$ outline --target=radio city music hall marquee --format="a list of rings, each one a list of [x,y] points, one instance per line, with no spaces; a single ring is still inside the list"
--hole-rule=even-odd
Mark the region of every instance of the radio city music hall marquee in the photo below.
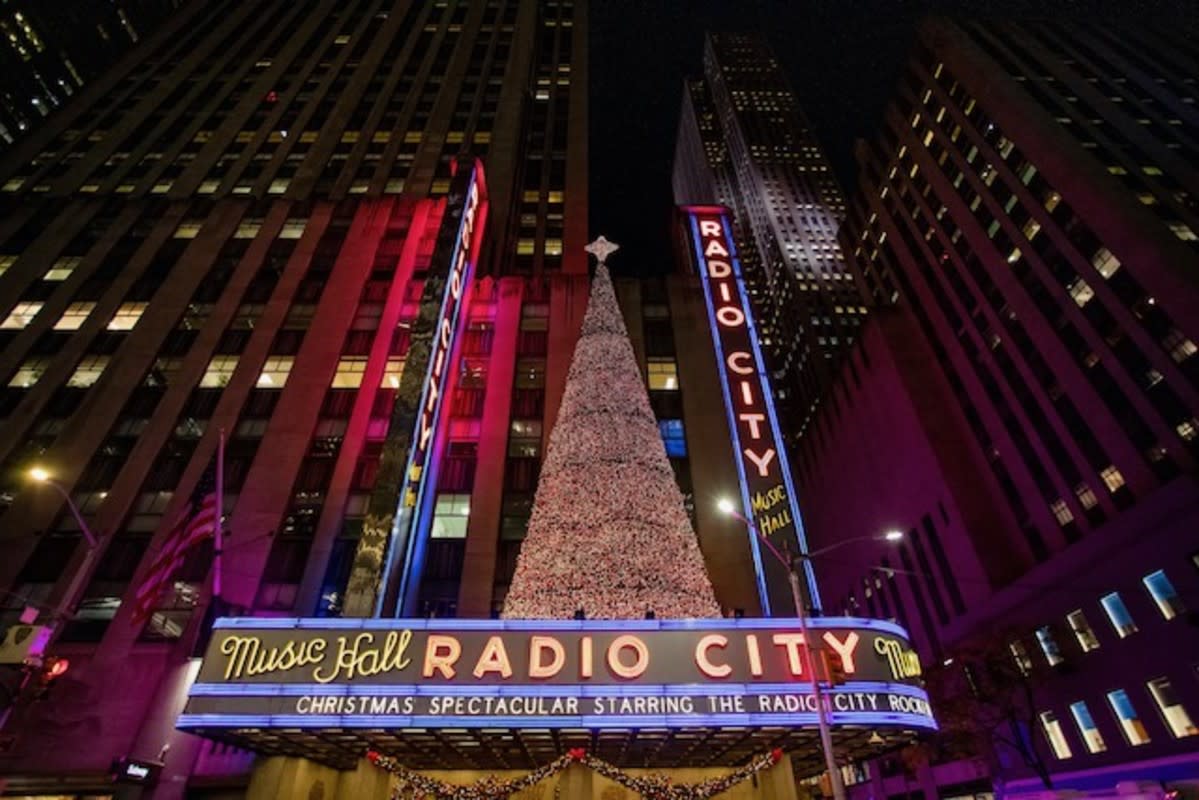
[[[703,286],[729,423],[740,477],[742,505],[759,532],[780,550],[786,545],[793,552],[805,553],[807,548],[789,466],[750,305],[746,294],[727,209],[717,206],[683,206],[692,238],[696,268]],[[785,573],[769,554],[764,559],[758,539],[751,530],[750,539],[759,578],[759,591],[764,613],[791,611],[791,599]],[[808,595],[814,607],[820,604],[810,564],[805,562]]]
[[[185,730],[225,728],[571,728],[814,725],[816,707],[804,666],[806,641],[786,620],[538,621],[355,619],[237,619],[219,619],[178,727]],[[840,657],[847,680],[825,692],[825,701],[833,724],[931,730],[935,725],[906,632],[893,623],[853,618],[812,619],[809,632],[819,648]]]

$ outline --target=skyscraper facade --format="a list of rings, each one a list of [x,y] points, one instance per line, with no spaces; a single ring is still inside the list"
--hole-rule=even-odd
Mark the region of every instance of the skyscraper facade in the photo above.
[[[924,25],[879,137],[859,147],[860,179],[840,238],[879,309],[846,363],[797,458],[800,488],[815,546],[897,527],[908,534],[899,548],[864,546],[821,569],[830,606],[907,620],[933,673],[947,674],[981,638],[1006,647],[997,666],[1015,666],[1033,688],[1027,715],[1013,721],[1017,742],[976,749],[976,759],[956,760],[944,753],[918,770],[924,791],[984,792],[993,784],[1014,795],[1043,789],[1042,771],[1055,787],[1108,792],[1124,780],[1151,794],[1199,779],[1194,753],[1199,705],[1187,608],[1199,585],[1195,559],[1199,496],[1196,480],[1199,308],[1195,80],[1188,68],[1194,45],[1176,32],[933,21]],[[862,797],[908,791],[898,765],[875,764],[858,789]]]
[[[417,379],[433,373],[428,330],[457,301],[453,346],[445,351],[437,435],[427,468],[419,552],[404,552],[390,568],[408,588],[397,614],[488,617],[502,602],[531,504],[544,437],[552,425],[586,300],[586,29],[582,2],[329,2],[190,3],[5,155],[0,165],[0,266],[3,450],[4,623],[31,607],[57,631],[51,650],[72,665],[44,703],[23,698],[7,712],[0,775],[28,794],[102,791],[114,758],[166,760],[158,792],[246,779],[250,756],[172,732],[182,682],[211,595],[211,541],[187,559],[145,624],[133,624],[133,600],[224,437],[223,607],[251,615],[304,616],[356,613],[349,581],[380,492],[401,498],[410,431],[398,423],[407,365]],[[486,227],[462,274],[451,273],[449,246],[461,240],[465,219]],[[42,467],[80,510],[76,519],[55,489],[28,479],[33,466]],[[18,689],[20,668],[3,666],[6,689]],[[89,550],[82,525],[100,541]]]
[[[704,78],[685,83],[674,161],[673,188],[676,203],[721,203],[734,211],[737,238],[749,291],[757,312],[761,336],[790,438],[795,441],[804,432],[836,359],[854,339],[865,310],[862,290],[844,261],[836,232],[845,211],[844,197],[778,61],[761,35],[718,33],[705,37]]]
[[[53,112],[131,49],[141,38],[153,32],[180,4],[179,0],[123,0],[113,3],[62,2],[50,5],[33,2],[9,2],[0,16],[0,64],[4,68],[0,81],[0,150],[33,131]]]

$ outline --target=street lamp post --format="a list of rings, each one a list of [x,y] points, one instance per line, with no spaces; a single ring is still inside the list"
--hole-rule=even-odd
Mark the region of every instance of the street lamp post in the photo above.
[[[92,565],[99,553],[98,542],[66,488],[52,478],[51,474],[44,468],[36,467],[29,471],[29,477],[37,483],[53,487],[62,497],[66,503],[88,545],[84,558],[72,576],[70,583],[52,611],[48,626],[53,638],[60,630],[63,623],[76,605],[78,599],[84,588],[84,583],[90,573]],[[17,704],[15,698],[0,714],[0,732],[6,726]],[[24,692],[30,683],[32,673],[27,671],[22,678],[16,691],[18,696]]]
[[[742,522],[763,542],[774,557],[786,568],[796,615],[805,646],[805,667],[811,682],[813,696],[816,706],[819,735],[834,800],[846,800],[845,788],[833,747],[830,728],[823,699],[823,694],[813,657],[813,643],[810,637],[805,606],[800,584],[800,563],[854,542],[882,540],[892,542],[902,539],[903,533],[897,530],[890,530],[881,537],[865,536],[848,539],[807,554],[793,554],[785,541],[782,552],[760,532],[754,522],[738,511],[732,501],[723,498],[717,503],[720,510]]]
[[[83,584],[90,572],[91,567],[99,552],[98,541],[65,487],[53,479],[48,471],[38,466],[29,471],[30,477],[38,483],[52,487],[63,497],[79,528],[88,545],[84,559],[76,570],[66,591],[60,598],[53,611],[52,624],[56,629],[59,624],[71,611],[75,604],[79,594],[83,591]]]

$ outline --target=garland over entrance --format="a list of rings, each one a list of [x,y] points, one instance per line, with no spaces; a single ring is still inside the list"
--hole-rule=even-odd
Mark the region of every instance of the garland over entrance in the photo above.
[[[398,783],[392,794],[393,800],[500,800],[556,774],[574,763],[578,763],[650,800],[706,800],[776,765],[784,755],[780,748],[756,757],[752,761],[728,774],[693,784],[676,784],[669,777],[657,773],[644,776],[630,775],[615,765],[589,754],[582,748],[574,748],[564,755],[522,776],[511,779],[502,779],[492,775],[468,785],[454,784],[438,780],[406,768],[393,759],[371,750],[366,757],[375,765],[397,776]]]

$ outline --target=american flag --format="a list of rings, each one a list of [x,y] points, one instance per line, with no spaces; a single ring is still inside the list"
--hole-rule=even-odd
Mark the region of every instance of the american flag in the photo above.
[[[188,501],[180,511],[153,563],[135,594],[133,615],[131,621],[136,628],[148,621],[159,604],[159,600],[164,590],[191,550],[206,538],[215,534],[219,514],[216,489],[217,459],[215,455],[197,483]]]

